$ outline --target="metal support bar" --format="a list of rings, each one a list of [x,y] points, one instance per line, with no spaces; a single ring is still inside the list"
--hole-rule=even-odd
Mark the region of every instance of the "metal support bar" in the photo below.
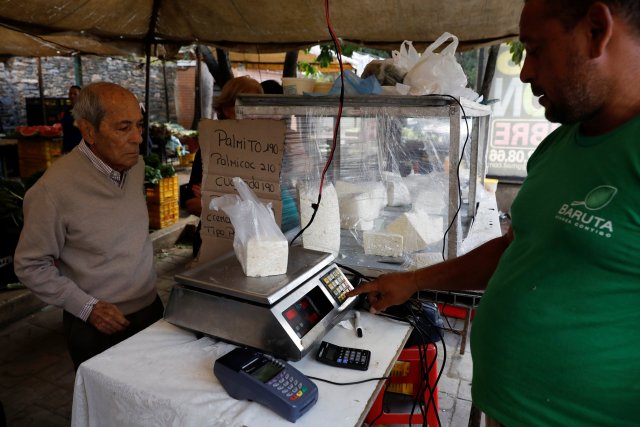
[[[460,136],[460,129],[461,111],[459,107],[451,105],[449,110],[450,124],[449,177],[449,195],[448,218],[447,226],[450,226],[446,240],[447,250],[446,249],[447,259],[451,259],[457,257],[457,241],[460,230],[460,218],[458,211],[461,203],[461,199],[459,183],[459,166],[461,153]]]
[[[145,113],[143,118],[144,122],[143,129],[143,142],[141,150],[143,155],[148,155],[149,127],[149,114],[150,98],[149,94],[150,90],[150,68],[151,46],[155,41],[155,33],[160,5],[161,0],[153,0],[152,11],[149,24],[149,28],[145,40],[145,53],[146,59],[145,82],[145,94],[144,105]]]

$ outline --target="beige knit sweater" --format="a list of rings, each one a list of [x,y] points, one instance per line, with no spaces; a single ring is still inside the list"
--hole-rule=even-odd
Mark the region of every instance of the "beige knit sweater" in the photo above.
[[[156,295],[153,251],[148,229],[148,216],[143,192],[144,166],[142,159],[129,171],[124,188],[120,188],[93,166],[83,153],[76,149],[55,162],[27,193],[24,202],[24,225],[14,257],[15,272],[21,282],[46,303],[61,307],[77,316],[91,297],[117,305],[124,314],[132,313],[152,303]]]

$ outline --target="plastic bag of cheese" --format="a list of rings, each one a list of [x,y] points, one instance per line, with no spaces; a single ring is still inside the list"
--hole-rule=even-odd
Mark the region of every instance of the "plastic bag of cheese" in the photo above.
[[[221,210],[228,215],[234,228],[234,251],[246,275],[250,277],[259,277],[285,274],[287,270],[288,258],[288,241],[276,223],[270,204],[263,204],[244,181],[238,177],[233,177],[233,183],[239,195],[226,195],[212,199],[210,203],[210,209]]]

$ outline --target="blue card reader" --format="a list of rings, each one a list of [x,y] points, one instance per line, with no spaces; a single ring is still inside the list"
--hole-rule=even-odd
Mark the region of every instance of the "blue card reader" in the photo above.
[[[269,408],[289,421],[294,422],[314,405],[318,398],[318,390],[316,385],[303,374],[288,363],[257,351],[245,348],[236,348],[215,361],[213,370],[218,380],[229,395],[234,399],[255,401]]]

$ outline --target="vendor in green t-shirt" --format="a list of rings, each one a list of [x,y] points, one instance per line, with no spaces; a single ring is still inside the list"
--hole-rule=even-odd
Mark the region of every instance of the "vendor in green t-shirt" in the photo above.
[[[525,0],[520,22],[520,38],[527,52],[520,78],[531,86],[550,121],[564,124],[543,141],[528,162],[528,175],[512,207],[512,228],[503,236],[488,242],[464,256],[412,272],[386,274],[350,294],[366,293],[374,311],[404,302],[420,289],[457,290],[485,290],[470,334],[473,363],[472,397],[474,404],[486,414],[489,426],[640,426],[640,412],[635,407],[640,400],[640,177],[640,2],[633,0]]]

